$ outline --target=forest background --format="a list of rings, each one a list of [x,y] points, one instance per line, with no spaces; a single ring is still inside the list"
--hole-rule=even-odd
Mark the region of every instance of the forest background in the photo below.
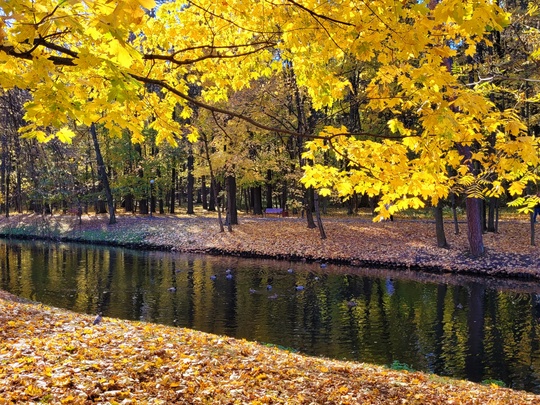
[[[433,207],[438,247],[447,246],[443,224],[443,206],[466,209],[468,248],[473,258],[485,254],[483,232],[497,230],[498,206],[509,205],[528,213],[540,202],[538,194],[538,5],[536,1],[449,1],[303,2],[229,1],[155,2],[151,0],[114,1],[0,1],[1,121],[2,125],[0,179],[3,212],[83,212],[92,207],[98,212],[109,212],[110,224],[116,222],[115,211],[174,213],[183,198],[191,215],[197,201],[208,211],[217,210],[222,231],[221,207],[225,207],[228,230],[238,223],[238,208],[261,216],[266,208],[279,207],[292,214],[304,212],[308,227],[319,227],[320,238],[326,237],[320,214],[327,205],[342,205],[352,214],[362,205],[372,207],[377,222],[409,208]]]
[[[539,20],[538,1],[438,0],[313,1],[215,0],[166,1],[140,0],[0,0],[0,190],[3,215],[30,210],[39,213],[72,212],[83,218],[84,227],[77,228],[72,217],[69,230],[85,232],[95,224],[94,235],[113,238],[125,228],[105,225],[82,214],[87,210],[108,213],[110,225],[116,224],[116,209],[148,216],[178,213],[180,200],[191,216],[198,200],[206,211],[216,210],[221,232],[210,241],[233,253],[243,241],[252,251],[309,254],[365,253],[358,248],[364,235],[378,234],[376,257],[386,257],[397,243],[407,248],[406,266],[437,257],[433,244],[412,237],[435,237],[440,248],[447,245],[442,216],[445,205],[466,210],[467,257],[450,250],[445,261],[433,265],[470,267],[470,259],[492,271],[499,258],[490,248],[495,246],[520,269],[535,269],[533,250],[523,244],[521,228],[503,224],[518,253],[508,256],[509,244],[498,245],[498,206],[509,205],[527,214],[538,204],[538,140]],[[230,403],[232,399],[255,403],[398,403],[404,398],[423,403],[537,403],[535,395],[438,379],[418,373],[398,373],[371,366],[302,357],[248,343],[189,331],[110,319],[94,326],[90,317],[25,303],[3,293],[1,301],[0,396],[17,401],[58,400],[69,404],[91,401],[196,402]],[[344,206],[351,215],[362,205],[371,207],[376,222],[409,209],[433,207],[435,227],[430,233],[416,223],[397,232],[391,221],[380,221],[360,233],[361,221],[356,222],[348,245],[317,243],[302,230],[278,239],[286,219],[266,220],[267,238],[262,238],[260,221],[250,219],[234,233],[223,232],[237,223],[239,208],[261,216],[268,207],[280,207],[292,216],[303,214],[308,227],[319,227],[319,243],[326,235],[320,212],[330,205]],[[190,233],[189,219],[168,233],[163,221],[143,219],[137,229],[158,245],[167,237]],[[6,226],[39,225],[48,232],[55,229],[56,216],[16,215],[1,222]],[[329,235],[346,235],[342,221],[326,225]],[[199,223],[197,235],[216,236]],[[175,237],[180,249],[195,239]],[[261,237],[249,239],[255,229]]]

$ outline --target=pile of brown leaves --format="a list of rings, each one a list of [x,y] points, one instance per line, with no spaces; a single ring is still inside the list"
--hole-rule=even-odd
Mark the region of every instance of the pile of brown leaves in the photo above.
[[[178,328],[105,318],[95,327],[91,317],[31,303],[22,303],[0,290],[0,404],[22,403],[81,404],[99,403],[108,404],[394,404],[539,404],[540,396],[492,386],[485,386],[418,373],[392,371],[378,366],[302,356],[255,343]]]

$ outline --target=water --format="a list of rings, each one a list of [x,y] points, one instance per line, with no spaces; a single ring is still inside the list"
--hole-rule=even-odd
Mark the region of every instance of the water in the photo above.
[[[374,270],[355,269],[330,265],[322,270],[319,263],[312,264],[164,253],[79,245],[4,241],[0,246],[0,288],[29,299],[79,312],[93,314],[102,311],[105,316],[175,325],[293,348],[307,354],[388,365],[394,362],[415,369],[474,381],[491,380],[503,381],[510,387],[540,393],[540,285],[533,283]],[[231,269],[232,279],[227,278],[227,269]],[[298,292],[294,285],[300,285],[305,288]]]

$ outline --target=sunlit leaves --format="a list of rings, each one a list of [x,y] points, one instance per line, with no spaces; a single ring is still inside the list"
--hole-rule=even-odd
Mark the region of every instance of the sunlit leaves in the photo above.
[[[447,172],[451,169],[468,181],[470,163],[454,151],[460,146],[478,145],[473,158],[484,170],[476,178],[499,178],[498,191],[518,180],[536,163],[535,139],[524,139],[525,127],[516,114],[496,109],[486,87],[466,85],[458,73],[449,72],[445,62],[459,55],[474,56],[479,45],[490,46],[489,32],[505,27],[509,16],[492,1],[442,0],[430,7],[424,2],[397,2],[393,0],[370,2],[278,2],[235,0],[222,1],[202,0],[189,4],[180,0],[161,3],[157,8],[153,0],[123,0],[116,2],[97,0],[59,2],[52,0],[15,2],[0,0],[6,18],[0,25],[2,74],[0,85],[7,89],[15,85],[30,89],[34,98],[27,106],[27,135],[43,141],[55,136],[68,143],[73,136],[61,129],[71,124],[80,125],[101,124],[114,137],[128,130],[134,142],[143,143],[146,129],[155,130],[157,142],[177,146],[179,139],[187,135],[190,141],[197,140],[197,130],[183,125],[194,117],[193,96],[209,104],[211,108],[231,106],[231,96],[256,86],[256,81],[281,72],[285,63],[293,67],[295,83],[309,96],[310,108],[328,113],[338,108],[352,87],[344,73],[349,63],[369,66],[369,73],[363,72],[365,103],[361,114],[372,114],[382,120],[373,136],[346,136],[344,128],[315,128],[317,138],[308,143],[304,158],[315,166],[304,175],[305,185],[322,188],[321,194],[327,195],[333,187],[343,199],[352,193],[385,194],[384,203],[393,203],[398,209],[419,206],[417,198],[435,203],[461,181]],[[331,171],[324,157],[330,157],[342,167]],[[224,153],[215,160],[227,161]]]
[[[4,326],[0,331],[0,403],[23,402],[86,403],[90,402],[117,403],[201,403],[228,404],[238,402],[255,404],[274,403],[398,403],[404,398],[421,398],[423,404],[458,403],[496,403],[503,401],[510,403],[532,404],[538,401],[537,396],[507,389],[497,389],[438,377],[432,378],[421,373],[399,372],[372,365],[330,360],[299,355],[254,343],[185,329],[105,318],[102,324],[92,327],[90,317],[38,305],[6,301],[6,294],[0,293],[0,322]]]

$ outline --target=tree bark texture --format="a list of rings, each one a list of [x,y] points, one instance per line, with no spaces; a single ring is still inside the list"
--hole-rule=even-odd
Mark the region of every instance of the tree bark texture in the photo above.
[[[314,194],[314,203],[317,222],[317,225],[320,233],[320,237],[321,239],[325,239],[327,238],[322,221],[320,212],[319,195],[317,191],[315,191]]]
[[[443,210],[442,205],[440,202],[437,206],[433,208],[435,220],[436,229],[437,245],[440,248],[447,248],[448,246],[447,241],[445,235],[444,227]]]
[[[109,182],[108,177],[98,141],[96,128],[93,122],[90,127],[90,131],[92,138],[96,157],[98,172],[100,179],[105,191],[107,203],[109,211],[109,224],[111,225],[116,223],[115,210],[114,202]]]
[[[169,211],[170,215],[175,213],[176,193],[176,167],[172,167],[171,171],[170,196],[169,207]],[[173,161],[173,164],[175,164],[175,161]]]
[[[227,215],[229,219],[228,223],[231,225],[238,225],[237,198],[236,200],[237,189],[236,184],[236,180],[235,176],[229,175],[226,179],[227,203]]]
[[[473,257],[478,257],[484,254],[485,249],[484,249],[482,229],[482,200],[475,198],[466,198],[466,205],[467,223],[468,231],[468,239],[470,248],[470,252]]]
[[[194,201],[193,197],[194,191],[194,178],[193,174],[194,168],[194,159],[191,146],[189,148],[189,152],[187,160],[187,169],[188,173],[187,178],[187,214],[191,215],[194,214]]]

